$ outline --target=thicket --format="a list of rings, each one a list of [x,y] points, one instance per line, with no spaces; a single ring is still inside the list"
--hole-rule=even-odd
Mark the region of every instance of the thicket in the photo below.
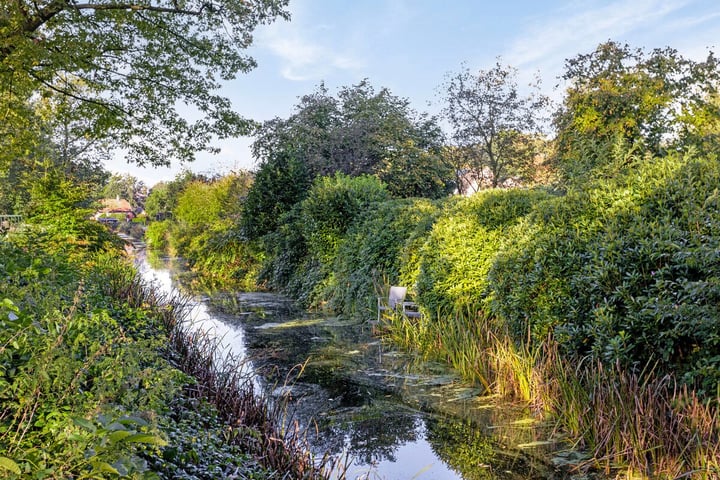
[[[624,464],[658,478],[716,478],[720,467],[720,321],[719,203],[720,167],[717,158],[717,88],[720,71],[713,53],[703,62],[688,61],[669,48],[647,52],[607,41],[592,52],[566,61],[568,92],[554,118],[556,138],[548,167],[553,167],[554,188],[487,190],[468,198],[397,199],[399,188],[389,188],[377,177],[318,176],[349,169],[364,159],[345,143],[318,149],[315,120],[323,115],[267,123],[255,147],[263,162],[239,227],[240,238],[252,247],[260,267],[257,284],[290,294],[303,305],[324,308],[365,319],[374,318],[375,295],[383,295],[390,284],[406,285],[424,313],[420,319],[390,316],[382,331],[399,344],[448,361],[470,380],[483,384],[488,391],[525,400],[557,419],[560,426],[608,468]],[[308,112],[326,113],[326,94],[303,99]],[[386,149],[411,162],[413,158],[391,143]],[[317,160],[325,161],[315,175],[306,175]],[[448,147],[446,159],[464,152]],[[192,241],[187,232],[176,244]],[[331,162],[348,161],[333,171]],[[175,222],[155,229],[175,229]],[[310,143],[298,149],[297,139]]]
[[[245,478],[275,478],[281,471],[298,478],[324,478],[323,467],[303,448],[299,437],[285,436],[278,412],[251,388],[252,383],[239,378],[237,364],[217,365],[214,341],[200,333],[193,333],[183,321],[181,300],[159,296],[140,280],[131,264],[122,257],[105,229],[71,209],[59,217],[38,216],[0,240],[0,450],[0,476],[7,478],[221,478],[239,475]],[[62,191],[50,190],[53,195],[36,198],[50,205],[61,200]]]
[[[385,185],[375,177],[367,175],[352,177],[339,173],[332,177],[320,177],[314,182],[305,199],[300,202],[289,212],[282,216],[279,229],[263,238],[263,245],[267,252],[268,258],[260,277],[270,287],[290,294],[304,306],[319,306],[326,303],[336,282],[333,265],[345,241],[349,229],[365,211],[374,209],[382,202],[391,199]]]
[[[631,371],[639,371],[650,365],[662,372],[673,372],[701,393],[711,395],[718,393],[720,358],[720,327],[718,322],[720,291],[720,260],[717,255],[720,239],[719,181],[720,167],[716,159],[677,154],[662,158],[638,157],[623,158],[622,172],[609,179],[598,179],[585,189],[548,202],[534,211],[511,231],[512,242],[507,242],[498,254],[488,277],[492,290],[492,313],[506,321],[517,339],[529,331],[534,341],[543,341],[550,334],[561,347],[562,353],[579,359],[588,355],[609,365],[616,363]]]
[[[153,249],[163,251],[184,258],[191,270],[198,274],[198,282],[208,287],[222,285],[245,289],[254,289],[259,265],[259,253],[255,247],[244,239],[240,227],[243,203],[252,182],[251,176],[244,172],[213,179],[179,177],[171,204],[163,206],[170,209],[172,220],[155,221],[150,224],[145,235],[148,245]],[[157,195],[167,196],[164,188],[159,190]],[[157,200],[151,193],[151,203]]]
[[[490,391],[523,399],[556,417],[560,424],[609,468],[624,464],[646,473],[656,471],[668,477],[691,472],[711,477],[718,467],[720,420],[717,411],[719,341],[718,337],[718,191],[720,166],[715,158],[676,154],[660,158],[618,151],[585,187],[558,194],[542,189],[487,190],[468,198],[450,198],[442,201],[392,199],[372,202],[330,201],[327,189],[339,187],[337,180],[326,179],[306,198],[333,228],[322,230],[308,218],[309,209],[295,208],[278,234],[278,255],[270,255],[275,272],[283,271],[289,292],[308,303],[367,319],[374,316],[375,297],[389,284],[409,285],[425,316],[418,320],[396,316],[386,325],[388,338],[451,363],[467,378],[482,384]],[[364,205],[346,215],[343,204]],[[359,195],[358,191],[343,189],[342,193]]]

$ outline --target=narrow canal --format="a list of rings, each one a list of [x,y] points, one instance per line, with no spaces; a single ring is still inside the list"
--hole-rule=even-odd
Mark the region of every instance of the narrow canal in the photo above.
[[[565,466],[578,460],[576,452],[563,451],[563,444],[553,437],[552,426],[540,424],[522,407],[500,403],[496,398],[483,397],[480,390],[466,384],[443,364],[422,361],[376,339],[368,322],[298,311],[287,298],[269,293],[220,293],[194,298],[192,317],[195,326],[218,336],[227,352],[249,359],[244,366],[253,370],[259,384],[269,396],[289,398],[289,414],[307,429],[310,445],[321,455],[326,452],[348,458],[346,479],[436,480],[588,478],[567,473]],[[140,257],[139,265],[146,279],[150,279],[162,290],[180,289],[178,271],[168,259],[152,264]]]

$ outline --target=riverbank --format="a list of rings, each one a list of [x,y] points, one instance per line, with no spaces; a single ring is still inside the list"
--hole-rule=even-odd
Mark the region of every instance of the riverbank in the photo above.
[[[118,478],[255,478],[326,478],[330,467],[304,449],[301,436],[283,433],[279,410],[253,390],[253,383],[239,376],[236,363],[215,361],[216,340],[193,330],[183,320],[183,299],[159,295],[143,281],[106,234],[96,232],[104,242],[48,248],[29,227],[0,242],[0,290],[3,296],[0,311],[0,472],[4,478]]]
[[[149,228],[180,254],[196,255],[191,264],[198,274],[216,264],[242,266],[222,271],[247,281],[250,271],[257,286],[285,293],[305,306],[366,320],[376,317],[376,296],[387,296],[388,285],[405,285],[422,312],[421,318],[389,317],[382,329],[387,339],[432,358],[448,362],[468,380],[492,393],[529,403],[542,418],[552,418],[573,443],[591,452],[586,468],[654,478],[716,478],[720,473],[720,375],[720,338],[718,318],[720,221],[717,186],[720,181],[720,166],[714,157],[675,153],[661,157],[640,156],[628,151],[576,188],[556,192],[546,188],[487,190],[466,198],[454,197],[439,200],[390,198],[381,182],[370,178],[330,177],[321,179],[282,218],[276,230],[252,241],[243,237],[240,224],[209,216],[194,226],[208,245],[223,245],[222,256],[211,249],[186,248],[197,239],[181,221]],[[220,262],[230,251],[236,262]]]

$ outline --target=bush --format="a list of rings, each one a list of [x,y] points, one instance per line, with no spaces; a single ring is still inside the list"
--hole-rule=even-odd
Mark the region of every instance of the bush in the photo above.
[[[375,177],[367,175],[352,177],[338,173],[333,177],[321,177],[315,182],[306,199],[302,201],[300,206],[303,222],[303,235],[306,240],[310,254],[317,257],[323,264],[330,264],[334,258],[345,233],[358,216],[367,208],[374,203],[389,200],[389,195],[384,184]]]
[[[145,238],[148,248],[159,251],[167,251],[170,244],[169,241],[170,233],[174,222],[167,220],[161,221],[151,222],[145,231]]]
[[[353,224],[344,238],[333,264],[333,282],[329,285],[326,294],[331,308],[346,313],[368,314],[376,308],[375,298],[381,286],[401,284],[400,276],[402,266],[410,262],[409,256],[415,249],[412,244],[419,238],[424,238],[431,227],[439,211],[437,203],[422,199],[392,200],[376,204],[374,208],[365,210]]]
[[[480,192],[469,198],[457,199],[449,203],[445,212],[438,218],[420,252],[417,274],[415,278],[418,300],[428,312],[451,316],[460,311],[479,310],[489,292],[487,274],[502,243],[509,240],[507,233],[511,227],[523,218],[537,204],[550,198],[549,194],[540,190],[489,190]]]
[[[389,198],[385,185],[373,176],[350,177],[339,173],[332,177],[321,177],[316,180],[305,199],[283,216],[279,229],[263,238],[263,245],[268,255],[268,261],[260,277],[268,280],[269,285],[292,296],[305,306],[324,304],[334,282],[332,268],[339,250],[348,230],[363,213]]]
[[[656,362],[662,371],[675,371],[702,389],[713,392],[718,382],[717,368],[720,364],[720,325],[717,321],[720,292],[720,202],[717,186],[720,182],[720,167],[715,160],[676,155],[660,159],[644,159],[615,179],[598,181],[585,192],[572,192],[565,197],[544,204],[514,231],[518,241],[506,244],[490,272],[494,313],[507,320],[518,336],[529,328],[537,341],[552,333],[568,355],[579,357],[589,354],[608,363],[620,362],[628,368],[642,368],[649,362]]]

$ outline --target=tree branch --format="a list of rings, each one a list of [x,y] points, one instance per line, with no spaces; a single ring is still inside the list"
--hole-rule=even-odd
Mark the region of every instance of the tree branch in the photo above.
[[[122,3],[98,5],[90,3],[78,4],[73,4],[72,7],[77,10],[94,10],[98,11],[117,10],[148,11],[163,13],[169,13],[198,16],[202,13],[205,8],[209,7],[209,3],[203,3],[202,7],[198,10],[189,10],[178,8],[176,3],[174,8],[146,5],[142,5],[130,2],[131,3]]]

